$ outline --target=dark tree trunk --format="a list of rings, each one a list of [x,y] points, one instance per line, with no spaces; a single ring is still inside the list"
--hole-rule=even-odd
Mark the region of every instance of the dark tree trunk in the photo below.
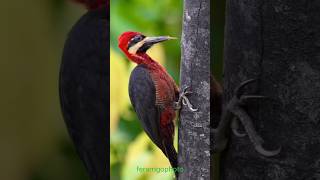
[[[210,0],[184,0],[184,15],[183,22],[182,45],[181,78],[180,88],[182,89],[188,85],[193,92],[194,93],[188,96],[190,101],[195,108],[199,108],[197,112],[192,112],[184,105],[180,115],[179,138],[179,153],[178,157],[179,165],[184,171],[179,175],[179,179],[210,179],[210,133],[209,126],[210,104],[210,76],[209,78],[210,70]]]
[[[253,101],[246,107],[258,132],[264,139],[266,148],[276,148],[281,144],[282,150],[279,155],[272,157],[263,157],[256,152],[247,137],[239,138],[232,137],[227,150],[223,158],[223,179],[232,180],[243,180],[262,179],[273,180],[288,179],[292,180],[313,179],[320,179],[320,53],[320,1],[312,0],[228,0],[227,5],[224,75],[225,102],[231,99],[233,90],[242,81],[252,78],[260,78],[255,87],[256,93],[270,97],[272,100],[261,100]],[[247,92],[253,93],[252,89],[247,88]]]

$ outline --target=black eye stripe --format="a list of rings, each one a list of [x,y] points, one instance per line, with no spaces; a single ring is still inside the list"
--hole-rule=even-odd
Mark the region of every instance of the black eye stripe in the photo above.
[[[140,35],[140,34],[135,36],[129,41],[128,45],[127,50],[134,45],[139,42],[143,40],[145,37],[144,35]]]

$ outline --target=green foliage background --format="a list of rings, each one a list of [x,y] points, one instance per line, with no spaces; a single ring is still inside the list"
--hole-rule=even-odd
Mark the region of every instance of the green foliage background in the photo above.
[[[178,38],[178,40],[166,42],[162,44],[156,45],[147,52],[151,57],[158,61],[164,66],[177,82],[179,81],[180,53],[180,40],[182,24],[182,1],[178,0],[118,0],[111,2],[111,28],[110,32],[111,36],[110,43],[111,47],[111,57],[110,61],[111,67],[111,103],[110,127],[111,125],[110,153],[111,179],[115,180],[118,179],[140,179],[159,179],[163,180],[168,179],[172,179],[173,174],[169,173],[142,173],[137,171],[137,166],[142,167],[156,167],[154,168],[170,167],[169,162],[163,154],[151,141],[143,131],[129,100],[128,93],[128,80],[132,69],[134,68],[135,64],[131,63],[118,48],[118,38],[120,34],[126,31],[138,31],[148,36],[167,35],[173,36]]]
[[[145,174],[137,173],[136,166],[149,167],[168,167],[169,163],[164,156],[150,141],[142,130],[129,101],[127,86],[130,73],[134,66],[120,51],[117,46],[117,39],[119,35],[125,31],[137,31],[147,35],[168,35],[178,37],[180,40],[182,26],[183,6],[182,0],[178,1],[170,0],[159,1],[155,0],[119,0],[111,2],[111,62],[111,126],[111,163],[111,175],[112,179],[172,179],[172,175],[151,173]],[[212,72],[219,81],[222,81],[224,33],[225,9],[225,1],[212,0],[211,3],[211,61]],[[176,41],[158,45],[152,48],[149,53],[153,58],[161,62],[177,82],[179,81],[180,53],[180,41]],[[217,163],[219,160],[219,155],[214,157],[215,164],[213,165],[214,169],[215,178],[218,178],[219,174]]]

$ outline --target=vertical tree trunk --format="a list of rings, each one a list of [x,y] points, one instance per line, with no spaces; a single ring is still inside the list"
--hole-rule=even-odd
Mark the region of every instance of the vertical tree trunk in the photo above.
[[[248,137],[238,138],[232,136],[228,149],[223,158],[223,179],[234,180],[270,179],[274,180],[287,179],[295,180],[308,179],[320,179],[320,58],[320,1],[312,0],[300,0],[296,1],[288,0],[228,0],[227,9],[224,74],[225,102],[229,101],[234,89],[242,81],[252,78],[259,78],[255,88],[258,94],[270,97],[273,100],[261,100],[253,101],[247,107],[248,112],[252,117],[257,131],[265,140],[264,147],[269,148],[283,146],[280,154],[274,157],[264,157],[258,154],[250,143]],[[247,92],[254,92],[247,88]]]
[[[179,138],[179,166],[185,170],[180,174],[179,179],[210,179],[210,133],[209,126],[210,104],[210,97],[209,93],[210,89],[210,80],[209,76],[210,72],[210,0],[184,0],[184,15],[183,22],[182,45],[181,77],[180,82],[181,89],[188,86],[192,92],[194,93],[188,96],[190,101],[195,108],[199,108],[197,112],[192,112],[184,105],[180,115]]]

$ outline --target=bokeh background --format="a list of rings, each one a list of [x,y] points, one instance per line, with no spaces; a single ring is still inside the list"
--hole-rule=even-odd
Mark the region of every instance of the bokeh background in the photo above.
[[[182,0],[115,0],[111,2],[111,9],[110,13],[111,17],[110,44],[111,51],[110,68],[111,97],[110,132],[111,137],[110,142],[110,157],[111,179],[115,180],[119,179],[128,180],[133,180],[137,179],[141,180],[148,179],[163,180],[172,179],[173,173],[141,173],[137,171],[137,166],[142,167],[171,167],[168,161],[161,151],[155,146],[143,131],[129,100],[128,91],[128,82],[131,71],[136,65],[128,61],[124,54],[118,49],[118,36],[125,31],[137,31],[149,36],[168,35],[173,36],[178,38],[178,40],[169,41],[155,45],[147,52],[151,57],[162,64],[176,81],[179,82],[180,54],[180,40],[182,25]]]
[[[58,82],[59,68],[64,41],[68,32],[76,21],[86,12],[85,8],[80,5],[71,3],[66,0],[31,0],[29,1],[2,1],[0,8],[0,78],[1,84],[0,95],[0,180],[88,180],[85,170],[75,152],[74,148],[68,135],[61,114],[58,95]]]

